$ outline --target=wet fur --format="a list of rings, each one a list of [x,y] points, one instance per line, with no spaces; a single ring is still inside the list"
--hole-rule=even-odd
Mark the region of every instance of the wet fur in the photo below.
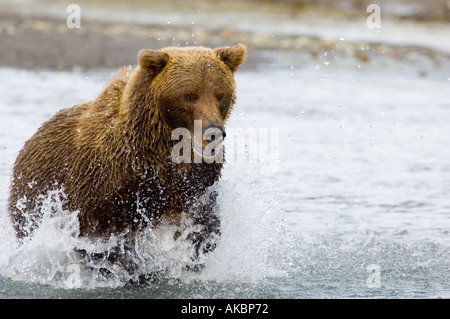
[[[161,50],[143,50],[139,52],[139,65],[135,68],[122,68],[95,100],[64,109],[58,112],[48,121],[26,142],[15,163],[9,198],[9,209],[18,239],[30,236],[39,225],[41,214],[39,199],[50,191],[57,189],[63,190],[66,196],[64,202],[65,209],[78,213],[80,225],[80,235],[92,238],[109,238],[112,234],[132,236],[136,232],[148,227],[155,227],[166,217],[175,222],[180,218],[182,212],[187,212],[214,182],[219,181],[222,163],[175,164],[170,161],[170,153],[175,141],[171,141],[171,131],[177,127],[185,127],[192,129],[194,119],[202,119],[205,124],[224,125],[235,101],[233,73],[243,61],[246,49],[241,45],[228,48],[169,48]],[[220,223],[215,213],[209,208],[200,208],[198,215],[193,215],[194,221],[205,226],[203,234],[194,234],[191,238],[198,251],[208,236],[219,233]],[[194,105],[183,97],[186,92],[194,92],[196,100]],[[215,203],[209,202],[210,207],[214,207]]]

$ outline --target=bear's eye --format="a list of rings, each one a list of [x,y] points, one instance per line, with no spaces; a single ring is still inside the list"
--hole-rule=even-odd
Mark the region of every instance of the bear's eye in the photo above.
[[[226,94],[220,94],[216,95],[216,98],[218,102],[220,102],[224,99],[225,95]]]
[[[225,118],[228,112],[229,107],[228,106],[227,104],[222,104],[220,107],[220,111],[223,117],[224,118]]]
[[[196,94],[192,93],[186,93],[185,95],[184,93],[184,97],[183,95],[185,101],[192,102],[196,100],[197,98]]]

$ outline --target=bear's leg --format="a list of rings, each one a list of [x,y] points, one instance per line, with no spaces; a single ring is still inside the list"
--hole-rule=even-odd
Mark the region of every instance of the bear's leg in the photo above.
[[[117,244],[106,251],[95,253],[89,253],[84,249],[75,248],[75,252],[79,253],[84,263],[85,263],[93,269],[97,269],[100,275],[105,278],[113,278],[115,275],[115,270],[118,268],[127,272],[132,277],[136,275],[138,269],[137,258],[139,258],[135,250],[135,243],[134,238],[130,236],[126,236],[126,237],[118,241]]]
[[[220,220],[217,214],[218,209],[217,198],[218,195],[216,191],[211,191],[202,202],[192,208],[192,217],[194,224],[200,226],[200,230],[190,233],[186,238],[191,241],[195,249],[195,254],[191,261],[198,261],[200,254],[206,254],[212,252],[217,246],[216,240],[220,235]],[[205,266],[201,264],[194,265],[185,267],[189,270],[199,271]]]

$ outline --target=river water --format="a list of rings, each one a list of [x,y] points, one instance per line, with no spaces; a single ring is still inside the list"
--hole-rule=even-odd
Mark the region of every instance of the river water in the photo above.
[[[42,123],[60,109],[95,97],[113,70],[58,72],[43,70],[30,71],[11,68],[0,69],[0,199],[0,298],[342,298],[450,298],[450,235],[450,69],[448,65],[435,66],[424,57],[418,63],[379,60],[369,64],[324,53],[314,61],[294,52],[265,52],[254,66],[236,73],[238,101],[226,129],[257,131],[271,137],[266,140],[267,155],[241,161],[233,159],[235,151],[227,151],[228,160],[222,180],[214,187],[219,193],[220,212],[223,228],[218,248],[204,259],[206,267],[200,274],[183,271],[180,266],[184,258],[183,248],[167,243],[162,232],[152,239],[153,258],[165,274],[142,286],[131,286],[119,278],[107,280],[78,264],[72,250],[81,242],[72,236],[76,221],[62,211],[54,220],[47,220],[32,240],[20,246],[16,243],[6,209],[6,203],[12,166],[19,150]],[[78,280],[73,282],[73,265],[81,267]],[[233,139],[227,135],[228,150],[234,149]],[[51,204],[58,211],[58,201]]]

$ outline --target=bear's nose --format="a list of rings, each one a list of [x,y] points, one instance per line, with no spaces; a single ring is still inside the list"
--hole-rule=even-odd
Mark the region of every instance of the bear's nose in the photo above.
[[[204,134],[206,138],[211,138],[213,135],[216,139],[218,136],[222,136],[223,140],[226,136],[226,132],[224,126],[220,125],[210,125],[204,130]]]

